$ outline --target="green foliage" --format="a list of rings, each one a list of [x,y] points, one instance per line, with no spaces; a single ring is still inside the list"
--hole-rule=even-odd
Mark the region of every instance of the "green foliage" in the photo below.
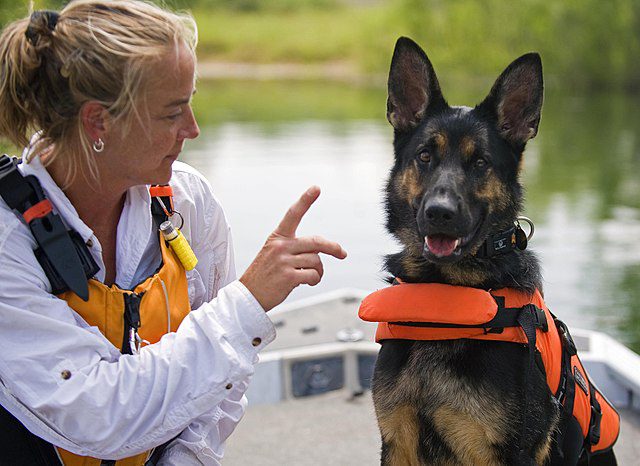
[[[167,0],[164,3],[177,8],[196,8],[200,10],[216,10],[247,11],[294,11],[311,8],[326,8],[336,6],[339,0]]]
[[[199,25],[201,41],[198,53],[201,60],[240,61],[258,63],[281,62],[316,63],[327,62],[348,62],[357,66],[362,73],[386,74],[394,41],[401,35],[410,36],[424,47],[440,73],[485,78],[496,74],[518,55],[534,50],[542,54],[547,84],[581,88],[620,87],[639,90],[640,83],[640,0],[511,0],[386,0],[353,2],[346,0],[156,0],[175,9],[192,9]],[[0,0],[0,23],[23,16],[27,13],[27,1]],[[36,0],[36,8],[58,7],[66,2],[60,0]]]

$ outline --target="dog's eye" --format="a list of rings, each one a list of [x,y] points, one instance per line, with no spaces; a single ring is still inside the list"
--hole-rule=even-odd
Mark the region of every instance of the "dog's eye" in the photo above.
[[[418,154],[418,156],[419,160],[426,164],[430,163],[431,159],[431,156],[429,152],[427,151],[423,151]]]
[[[485,168],[488,166],[488,162],[484,158],[480,157],[475,162],[475,166],[478,168]]]

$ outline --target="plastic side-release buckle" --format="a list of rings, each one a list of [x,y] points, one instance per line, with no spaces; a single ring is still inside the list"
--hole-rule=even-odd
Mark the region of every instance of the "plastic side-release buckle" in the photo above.
[[[591,422],[589,428],[588,435],[588,439],[591,445],[595,445],[599,442],[601,433],[601,425],[602,413],[600,408],[598,405],[597,407],[592,405],[591,408]]]
[[[591,410],[591,417],[589,425],[588,435],[587,439],[591,445],[595,445],[600,441],[601,431],[602,409],[598,400],[597,400],[595,387],[589,380],[589,386]]]
[[[534,319],[534,325],[538,328],[545,332],[549,331],[548,330],[548,324],[547,320],[546,315],[543,309],[539,308],[533,304],[529,303],[523,307],[522,312],[530,312]]]
[[[573,356],[577,354],[577,349],[573,340],[570,334],[567,326],[560,320],[556,318],[555,321],[556,326],[562,338],[564,348],[566,349],[569,354],[569,356]]]

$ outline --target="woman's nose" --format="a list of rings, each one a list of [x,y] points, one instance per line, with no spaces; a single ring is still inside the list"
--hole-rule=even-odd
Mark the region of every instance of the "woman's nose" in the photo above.
[[[200,130],[198,125],[194,113],[190,107],[185,117],[184,126],[180,129],[179,138],[182,139],[194,139],[200,134]]]

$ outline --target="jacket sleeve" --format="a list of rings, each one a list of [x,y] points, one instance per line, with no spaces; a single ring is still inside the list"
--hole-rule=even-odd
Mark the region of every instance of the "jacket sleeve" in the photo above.
[[[247,403],[247,399],[244,395],[248,385],[246,381],[237,385],[239,387],[233,390],[214,410],[193,421],[166,449],[158,466],[191,465],[217,466],[223,460],[225,441],[229,437],[244,414]]]
[[[236,402],[253,370],[258,352],[275,337],[275,331],[264,311],[241,283],[235,281],[220,290],[216,298],[206,302],[187,316],[176,333],[166,335],[157,343],[143,348],[139,355],[122,355],[94,328],[89,327],[67,304],[47,291],[48,284],[32,252],[33,243],[26,228],[16,220],[0,224],[0,403],[33,433],[49,442],[81,455],[112,459],[119,459],[139,453],[174,438],[202,416],[234,416],[235,407],[222,415],[223,407]]]
[[[250,376],[240,383],[236,384],[225,399],[214,409],[195,420],[167,447],[158,466],[185,465],[219,465],[224,453],[224,443],[234,430],[244,414],[248,402],[244,394],[248,387]],[[204,200],[206,216],[204,223],[209,225],[202,231],[192,231],[192,243],[197,256],[214,258],[212,262],[204,264],[198,274],[203,280],[205,299],[211,299],[216,296],[221,288],[236,279],[236,274],[231,231],[222,209],[211,192],[209,186],[205,183],[204,190],[209,198]],[[197,294],[191,297],[196,303],[201,298]]]

